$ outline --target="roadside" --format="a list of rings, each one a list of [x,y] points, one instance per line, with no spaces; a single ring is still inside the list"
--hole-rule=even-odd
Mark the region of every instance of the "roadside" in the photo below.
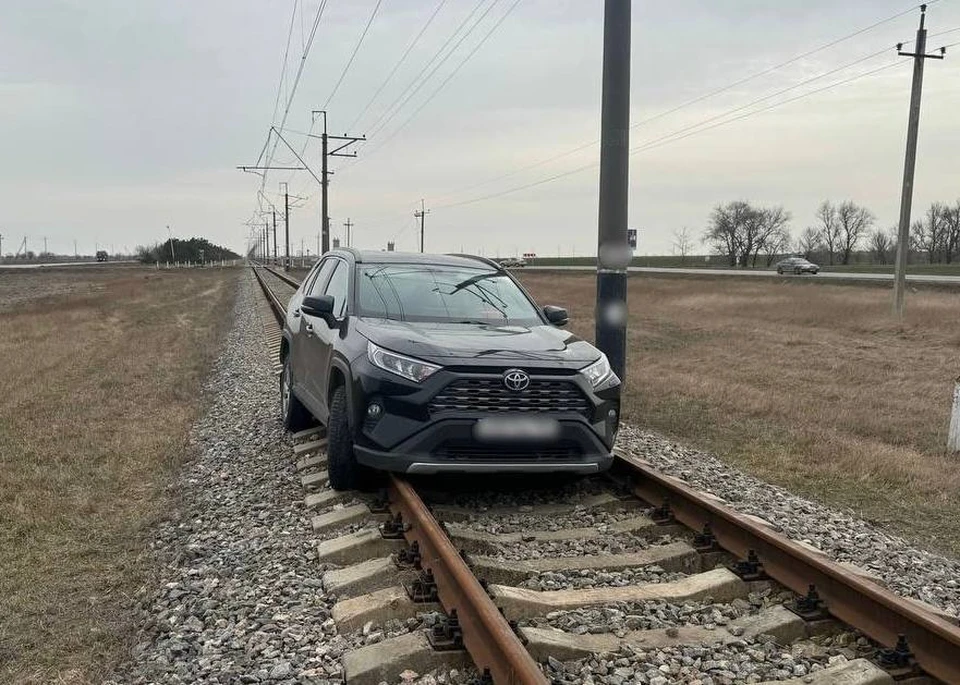
[[[170,274],[136,268],[110,270],[87,267],[82,270],[4,273],[0,281],[0,509],[0,617],[0,682],[97,682],[129,648],[133,618],[130,599],[153,572],[147,552],[147,534],[166,513],[177,492],[167,488],[184,459],[187,433],[204,402],[202,383],[230,325],[239,269],[198,269]]]
[[[960,300],[954,292],[926,290],[911,294],[904,326],[890,322],[888,293],[880,289],[825,285],[813,288],[730,280],[718,287],[698,279],[646,277],[629,281],[628,377],[623,413],[626,423],[653,430],[714,453],[752,475],[813,499],[844,509],[934,550],[960,556],[960,475],[957,457],[945,454],[946,433],[960,334],[955,322]],[[592,341],[595,291],[593,275],[525,272],[522,280],[542,304],[566,305],[571,312],[571,331]]]

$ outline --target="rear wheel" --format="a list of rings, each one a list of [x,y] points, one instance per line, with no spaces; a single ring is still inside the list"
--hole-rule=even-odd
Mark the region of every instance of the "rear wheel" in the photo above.
[[[328,426],[328,470],[330,486],[336,491],[366,488],[372,479],[371,471],[357,462],[353,447],[353,438],[349,424],[348,406],[345,387],[341,385],[335,389],[331,399]]]
[[[281,394],[281,416],[284,427],[291,432],[301,431],[312,426],[315,422],[314,418],[292,391],[292,382],[290,358],[289,353],[284,361],[281,376],[280,386]]]

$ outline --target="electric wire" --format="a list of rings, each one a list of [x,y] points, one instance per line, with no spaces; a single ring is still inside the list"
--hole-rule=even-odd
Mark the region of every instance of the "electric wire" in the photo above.
[[[737,87],[777,71],[794,63],[847,41],[893,21],[915,11],[921,5],[914,5],[909,8],[836,39],[742,78],[677,105],[631,125],[631,129],[647,124],[729,91]],[[557,155],[524,166],[516,170],[446,193],[440,197],[449,197],[511,177],[523,172],[545,165],[597,145],[600,140],[594,139]],[[940,0],[933,0],[929,5]]]
[[[355,59],[358,52],[373,22],[377,15],[383,0],[378,0],[371,14],[349,59],[341,73],[332,91],[320,109],[325,111],[333,99]]]
[[[906,63],[899,60],[880,67],[827,85],[747,113],[706,126],[704,124],[748,107],[757,102],[739,107],[719,115],[646,142],[630,150],[630,155],[632,155],[684,139],[691,136],[750,117],[836,87]],[[475,203],[497,198],[535,187],[591,169],[599,167],[600,163],[597,161],[529,183],[479,197],[444,205],[433,205],[434,210],[446,209]]]
[[[440,0],[440,1],[420,31],[408,45],[403,53],[390,72],[352,122],[347,128],[347,130],[353,130],[357,124],[367,112],[400,68],[405,62],[407,58],[448,0]]]

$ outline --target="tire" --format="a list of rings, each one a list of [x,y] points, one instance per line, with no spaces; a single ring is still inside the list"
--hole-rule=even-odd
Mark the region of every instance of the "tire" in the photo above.
[[[359,464],[353,450],[353,438],[349,424],[349,410],[345,387],[341,385],[335,389],[331,399],[329,419],[327,427],[328,433],[328,471],[330,487],[339,491],[367,488],[372,479],[372,470]]]
[[[312,427],[316,422],[314,418],[293,392],[290,365],[290,355],[288,354],[284,361],[280,382],[281,406],[281,416],[284,427],[291,432],[297,432]]]

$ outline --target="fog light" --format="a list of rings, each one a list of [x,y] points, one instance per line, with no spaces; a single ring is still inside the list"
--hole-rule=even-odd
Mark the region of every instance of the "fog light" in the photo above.
[[[382,415],[383,409],[381,405],[377,402],[373,402],[368,406],[367,410],[367,414],[368,418],[373,419],[378,419]]]
[[[608,421],[615,425],[617,422],[617,411],[611,408],[608,412]]]

